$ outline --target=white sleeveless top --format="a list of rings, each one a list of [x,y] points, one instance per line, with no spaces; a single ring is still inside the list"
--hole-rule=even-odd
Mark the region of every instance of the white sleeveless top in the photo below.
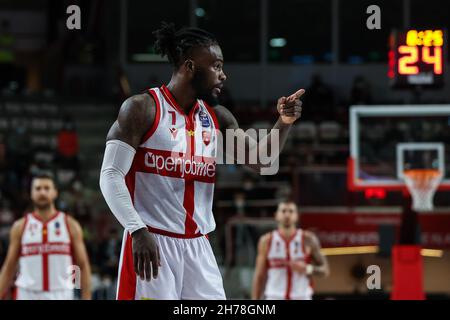
[[[215,224],[212,207],[216,169],[217,137],[218,124],[213,109],[199,99],[187,116],[177,103],[165,85],[160,88],[151,88],[149,92],[156,102],[156,115],[154,123],[138,148],[131,168],[125,179],[136,210],[145,224],[153,231],[180,237],[190,237],[200,234],[207,234],[215,229]]]
[[[38,291],[52,291],[73,288],[73,282],[71,281],[73,261],[72,254],[72,247],[70,231],[67,224],[67,215],[62,212],[57,212],[51,219],[44,223],[39,216],[33,213],[26,214],[21,240],[21,245],[19,263],[19,274],[15,284],[18,287]]]
[[[304,230],[298,229],[291,239],[284,239],[281,235],[278,230],[273,231],[270,236],[269,247],[267,255],[267,263],[268,271],[267,280],[265,288],[265,297],[268,299],[300,299],[311,300],[313,291],[309,277],[303,274],[298,274],[285,264],[289,261],[304,260],[307,264],[311,258],[306,254],[304,243]]]

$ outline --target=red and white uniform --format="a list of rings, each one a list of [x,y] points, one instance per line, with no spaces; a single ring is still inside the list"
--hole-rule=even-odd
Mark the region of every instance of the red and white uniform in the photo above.
[[[62,212],[58,212],[46,222],[43,222],[39,216],[33,212],[26,215],[22,234],[19,264],[19,274],[15,284],[17,288],[16,298],[19,300],[54,299],[73,299],[72,267],[73,269],[72,247],[70,231],[67,222],[67,215]]]
[[[269,249],[267,255],[267,261],[268,271],[267,280],[264,292],[266,299],[284,299],[288,300],[293,299],[309,300],[312,299],[313,290],[311,284],[310,278],[306,275],[294,271],[286,264],[290,261],[305,261],[307,264],[310,260],[310,256],[306,252],[304,242],[304,230],[298,229],[290,239],[285,239],[278,230],[273,231],[270,236],[269,245]]]
[[[136,152],[132,166],[125,179],[135,208],[139,215],[150,231],[156,234],[163,262],[157,279],[150,282],[141,282],[135,275],[133,268],[130,236],[125,232],[119,272],[118,299],[196,299],[209,298],[216,299],[224,297],[221,277],[208,240],[203,236],[216,229],[212,209],[216,168],[217,138],[218,125],[213,109],[200,99],[195,105],[188,114],[179,106],[165,85],[160,88],[152,88],[148,92],[156,102],[156,116],[151,128],[144,137]],[[182,284],[187,277],[191,277],[192,286],[204,287],[198,292],[189,292],[186,283]],[[203,272],[205,277],[213,277],[208,280],[201,278]],[[220,287],[214,290],[213,285]]]

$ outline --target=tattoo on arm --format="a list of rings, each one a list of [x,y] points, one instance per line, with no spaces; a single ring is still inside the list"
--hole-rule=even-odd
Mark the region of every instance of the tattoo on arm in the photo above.
[[[148,94],[140,94],[128,98],[121,106],[118,117],[110,129],[107,136],[107,141],[112,140],[120,140],[130,145],[136,149],[141,142],[142,138],[150,128],[155,118],[156,110],[155,108],[156,104],[153,98]]]

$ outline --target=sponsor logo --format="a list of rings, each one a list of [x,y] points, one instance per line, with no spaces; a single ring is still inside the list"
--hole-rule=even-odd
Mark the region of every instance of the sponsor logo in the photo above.
[[[145,161],[144,159],[145,166],[156,169],[158,172],[163,171],[176,173],[180,174],[182,178],[186,175],[191,175],[203,177],[209,177],[211,178],[215,176],[215,169],[216,163],[212,161],[210,162],[196,161],[194,157],[186,158],[187,157],[167,156],[157,155],[151,152],[147,152],[145,155]]]
[[[176,128],[169,128],[169,130],[171,133],[173,139],[175,139],[178,131]]]
[[[46,243],[44,244],[33,244],[23,245],[21,250],[21,254],[24,255],[30,255],[51,254],[70,254],[70,250],[71,248],[70,244],[62,243]]]

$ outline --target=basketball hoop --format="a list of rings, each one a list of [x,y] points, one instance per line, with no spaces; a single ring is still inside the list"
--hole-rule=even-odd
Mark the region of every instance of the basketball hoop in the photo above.
[[[442,171],[435,169],[412,169],[404,171],[404,177],[405,183],[413,199],[413,209],[417,211],[429,211],[433,210],[433,198],[436,191],[440,183],[443,176]]]

